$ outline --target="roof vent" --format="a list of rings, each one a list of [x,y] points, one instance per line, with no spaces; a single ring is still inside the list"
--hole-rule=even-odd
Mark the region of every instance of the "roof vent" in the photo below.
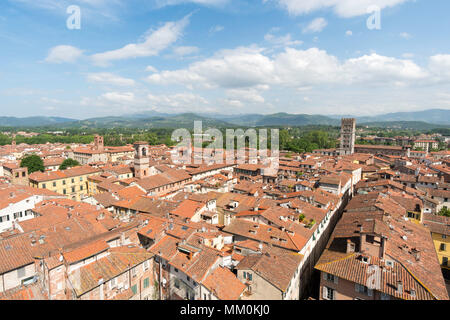
[[[402,281],[398,280],[400,281],[397,281],[397,291],[399,294],[403,294],[403,285]]]
[[[411,251],[411,253],[414,257],[416,260],[417,261],[421,260],[420,259],[420,251],[415,248],[414,247]]]

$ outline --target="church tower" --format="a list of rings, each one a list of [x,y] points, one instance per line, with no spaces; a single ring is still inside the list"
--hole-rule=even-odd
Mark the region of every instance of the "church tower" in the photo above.
[[[136,178],[140,178],[141,179],[150,176],[149,163],[149,147],[147,143],[143,142],[139,141],[141,142],[135,142],[134,145],[135,152],[134,163],[134,174]]]
[[[104,147],[104,143],[103,136],[95,135],[94,140],[95,148],[96,150],[103,151]]]

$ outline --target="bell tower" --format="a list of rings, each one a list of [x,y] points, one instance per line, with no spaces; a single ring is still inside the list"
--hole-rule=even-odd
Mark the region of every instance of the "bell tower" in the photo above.
[[[104,149],[104,143],[103,136],[95,135],[94,139],[95,149],[101,151]]]
[[[149,167],[149,157],[148,155],[149,151],[149,147],[147,143],[145,142],[140,141],[134,143],[135,154],[134,161],[134,171],[135,177],[142,179],[143,178],[150,176]]]
[[[354,153],[355,142],[356,134],[356,119],[352,118],[343,118],[341,121],[341,135],[340,150],[340,155],[350,155]]]

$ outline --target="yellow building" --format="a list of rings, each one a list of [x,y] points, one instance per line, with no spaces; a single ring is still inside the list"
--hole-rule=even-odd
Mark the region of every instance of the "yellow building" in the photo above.
[[[29,175],[29,185],[36,188],[47,189],[69,197],[69,199],[80,201],[82,197],[88,195],[88,177],[100,174],[103,170],[90,167],[91,166],[80,166],[61,171],[45,172],[35,172]]]
[[[423,223],[430,229],[440,264],[444,274],[450,279],[450,261],[449,263],[450,255],[450,217],[441,216],[435,215],[429,213],[425,213],[424,216]]]

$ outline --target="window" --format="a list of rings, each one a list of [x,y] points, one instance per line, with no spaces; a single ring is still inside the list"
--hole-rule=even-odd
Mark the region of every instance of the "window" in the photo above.
[[[75,181],[74,177],[73,179],[72,177],[71,182],[74,183]]]
[[[324,276],[325,280],[335,283],[337,283],[337,277],[336,277],[333,275],[328,273],[324,273]]]
[[[444,233],[442,236],[442,239],[446,239],[447,237]]]
[[[46,188],[46,184],[42,184],[42,188]]]
[[[133,293],[133,295],[137,294],[137,285],[133,285],[131,288],[131,289]]]
[[[137,267],[131,269],[131,273],[132,277],[135,277],[137,274]]]
[[[149,267],[149,263],[150,262],[146,261],[143,263],[144,271],[146,271]]]
[[[442,243],[440,245],[440,251],[446,251],[446,244]]]
[[[65,196],[66,193],[66,189],[63,189],[63,193]]]
[[[355,290],[356,292],[365,294],[369,296],[372,296],[372,290],[365,286],[361,285],[357,283],[355,285]]]
[[[179,279],[175,279],[175,283],[174,284],[177,289],[180,289],[180,283]]]
[[[79,181],[83,181],[83,177],[81,177],[80,176]]]
[[[244,279],[246,279],[250,281],[252,281],[252,274],[247,272],[244,272],[243,275]]]
[[[144,280],[143,287],[144,285],[144,289],[149,287],[149,278],[145,278]]]
[[[71,189],[73,194],[74,191],[75,193],[75,187],[73,187]]]
[[[66,181],[64,180],[62,181],[63,185],[66,185]]]
[[[114,288],[115,286],[116,288],[117,283],[116,278],[112,278],[114,279],[111,279],[110,284],[110,289]]]
[[[448,266],[448,258],[447,257],[443,257],[442,264],[442,266]]]
[[[381,300],[390,300],[390,296],[389,295],[385,293],[381,293]]]
[[[53,182],[52,186],[53,184],[53,187],[56,187],[56,182]]]
[[[323,298],[327,300],[335,300],[335,290],[331,288],[325,287],[323,287]]]

